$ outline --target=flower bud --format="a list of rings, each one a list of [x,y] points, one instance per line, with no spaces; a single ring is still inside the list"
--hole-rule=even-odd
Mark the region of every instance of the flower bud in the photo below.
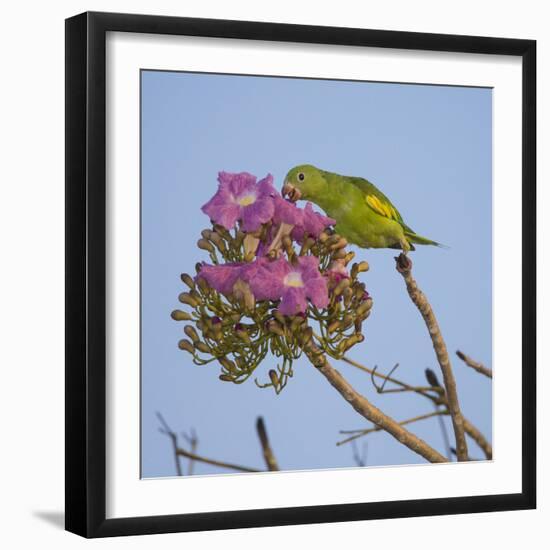
[[[353,322],[353,316],[349,314],[346,314],[343,318],[341,322],[344,330],[348,328]]]
[[[226,251],[226,247],[225,242],[219,234],[212,231],[209,237],[209,240],[214,243],[221,253],[223,253]]]
[[[200,341],[196,341],[195,343],[194,341],[194,347],[198,350],[204,353],[210,353],[211,351],[209,347],[206,343]]]
[[[210,291],[210,288],[206,280],[202,277],[198,277],[197,282],[198,288],[204,293],[206,293]]]
[[[332,258],[333,260],[344,259],[347,255],[345,248],[339,248],[332,254]]]
[[[305,318],[300,316],[297,316],[291,321],[290,328],[291,333],[295,333],[298,330],[300,330],[300,328],[303,324],[305,320]]]
[[[186,273],[182,273],[180,276],[182,281],[191,289],[194,289],[195,287],[195,282],[194,282],[192,277]]]
[[[271,369],[268,374],[272,384],[275,386],[278,386],[279,382],[279,378],[276,371],[272,369]]]
[[[277,321],[283,325],[284,325],[286,320],[284,316],[277,310],[274,311],[273,315]]]
[[[200,302],[195,298],[185,291],[184,293],[181,293],[178,297],[179,301],[192,307],[195,308],[199,305]]]
[[[357,316],[361,317],[367,313],[372,307],[372,299],[368,298],[367,300],[363,301],[356,311]]]
[[[341,249],[346,247],[348,243],[346,239],[337,235],[332,236],[334,237],[338,237],[338,240],[337,240],[330,245],[330,249],[332,250],[336,250]]]
[[[202,238],[197,241],[197,244],[198,248],[202,249],[211,253],[214,253],[215,250],[213,246],[210,242],[205,239]]]
[[[180,310],[175,310],[171,312],[171,317],[173,320],[180,321],[188,321],[192,320],[192,316],[188,313]]]
[[[239,338],[245,342],[245,343],[250,344],[251,340],[250,337],[242,325],[236,325],[235,328],[235,333]]]
[[[218,359],[218,360],[222,366],[226,369],[231,372],[236,372],[237,370],[235,363],[226,357],[223,357]]]
[[[329,237],[328,233],[325,231],[324,231],[320,234],[319,239],[319,240],[321,243],[325,243],[328,241]]]
[[[337,331],[340,327],[340,321],[338,320],[336,320],[329,324],[328,329],[327,329],[329,334],[331,334]]]
[[[231,375],[227,374],[220,374],[219,377],[220,380],[223,381],[232,382],[234,379]]]
[[[194,349],[192,344],[189,340],[185,339],[183,339],[178,342],[178,347],[182,350],[184,350],[192,354],[194,354]]]
[[[312,247],[315,243],[315,239],[311,238],[313,237],[309,237],[304,240],[304,241],[300,250],[299,255],[302,256],[306,254]]]
[[[199,340],[199,337],[196,331],[191,325],[187,325],[184,329],[185,334],[195,343]]]
[[[304,347],[308,345],[312,338],[313,334],[313,330],[311,327],[307,327],[301,334],[301,343]]]
[[[352,270],[352,277],[356,277],[359,273],[368,271],[370,268],[368,262],[364,261],[359,262],[361,263],[355,264],[353,265]]]
[[[355,252],[351,251],[348,251],[344,259],[344,265],[346,265],[351,261],[352,261],[355,256]]]
[[[350,306],[351,300],[353,296],[353,290],[349,287],[347,287],[344,291],[343,293],[344,305],[346,308]]]
[[[269,321],[267,327],[268,331],[282,337],[284,336],[284,331],[280,324],[273,320]]]
[[[346,277],[339,282],[333,291],[334,296],[339,296],[344,290],[350,286],[350,282],[349,278]]]

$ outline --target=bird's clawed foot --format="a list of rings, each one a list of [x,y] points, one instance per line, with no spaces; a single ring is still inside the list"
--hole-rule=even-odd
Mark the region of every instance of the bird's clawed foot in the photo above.
[[[412,260],[407,256],[406,252],[402,252],[398,257],[395,257],[396,263],[396,269],[401,273],[405,273],[411,271],[412,267]]]

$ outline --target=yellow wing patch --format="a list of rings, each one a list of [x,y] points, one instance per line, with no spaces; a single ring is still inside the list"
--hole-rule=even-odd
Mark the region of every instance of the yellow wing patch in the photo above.
[[[397,212],[394,207],[390,204],[386,202],[381,200],[374,195],[367,195],[366,200],[367,204],[376,212],[380,215],[393,220],[399,221],[399,216]]]

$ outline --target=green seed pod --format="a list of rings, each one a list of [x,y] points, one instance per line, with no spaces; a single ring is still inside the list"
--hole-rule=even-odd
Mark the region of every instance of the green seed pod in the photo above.
[[[184,350],[192,354],[194,354],[194,348],[192,344],[189,340],[185,339],[183,339],[178,342],[178,347],[182,350]]]
[[[189,293],[186,292],[182,293],[178,296],[179,301],[190,306],[194,308],[198,307],[198,306],[200,302],[189,294]]]
[[[180,310],[173,310],[171,314],[172,319],[178,321],[188,321],[192,320],[192,316],[188,313]]]
[[[196,331],[191,325],[187,325],[184,329],[185,334],[195,343],[199,340],[199,337]]]
[[[214,253],[215,251],[214,247],[210,242],[205,239],[202,238],[197,241],[197,244],[198,248],[207,251],[211,253]]]
[[[194,342],[194,347],[198,350],[204,353],[208,354],[212,351],[211,350],[207,344],[203,342],[199,341],[195,341],[197,342]]]

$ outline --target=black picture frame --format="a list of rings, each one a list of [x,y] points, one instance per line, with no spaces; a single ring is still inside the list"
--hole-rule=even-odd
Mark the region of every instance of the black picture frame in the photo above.
[[[98,537],[330,522],[528,509],[536,507],[536,118],[536,42],[531,40],[449,35],[220,20],[88,12],[66,19],[66,530],[87,537]],[[522,320],[522,489],[521,493],[451,498],[301,507],[106,519],[106,412],[106,188],[106,120],[105,99],[106,81],[105,44],[107,31],[229,38],[337,45],[345,45],[520,56],[523,69],[522,184],[523,241],[522,248],[523,303]]]

